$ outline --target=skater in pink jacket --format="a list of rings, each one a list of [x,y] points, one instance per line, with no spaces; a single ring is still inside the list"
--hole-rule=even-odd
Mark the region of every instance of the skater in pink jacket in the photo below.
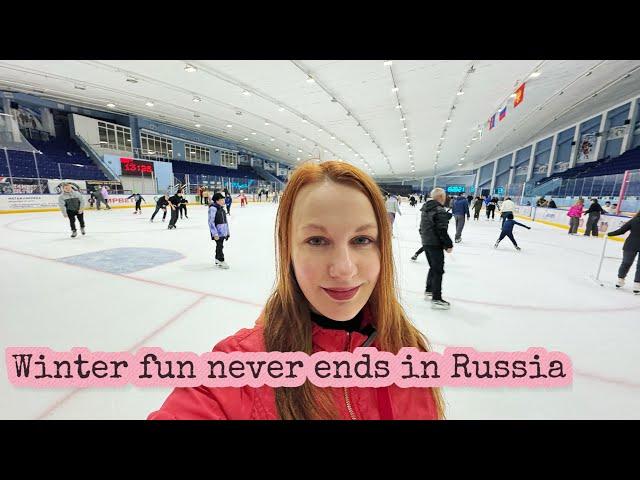
[[[568,234],[573,235],[577,234],[578,227],[580,218],[581,218],[583,211],[584,200],[580,197],[575,204],[570,208],[567,214],[570,218],[570,226]]]

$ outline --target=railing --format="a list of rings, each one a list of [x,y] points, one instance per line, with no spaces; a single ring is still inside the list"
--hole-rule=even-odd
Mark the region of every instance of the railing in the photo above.
[[[276,182],[268,182],[263,180],[222,176],[215,176],[195,174],[174,174],[175,181],[183,184],[185,193],[193,194],[197,194],[199,187],[205,187],[211,192],[227,189],[232,194],[243,192],[249,195],[258,194],[262,189],[271,192],[282,190]]]

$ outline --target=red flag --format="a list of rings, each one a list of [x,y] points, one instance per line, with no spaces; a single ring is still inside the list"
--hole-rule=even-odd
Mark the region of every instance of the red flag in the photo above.
[[[525,83],[521,83],[523,84],[516,90],[515,94],[514,103],[514,107],[516,107],[523,101],[524,97],[524,95]]]

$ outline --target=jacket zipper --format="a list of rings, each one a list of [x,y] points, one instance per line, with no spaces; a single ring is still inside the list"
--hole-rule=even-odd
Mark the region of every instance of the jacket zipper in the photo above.
[[[357,418],[354,411],[351,403],[349,394],[348,389],[347,387],[343,387],[344,391],[344,396],[347,409],[351,418],[351,420],[357,420]],[[352,332],[347,332],[347,341],[345,346],[345,350],[349,352],[350,342],[350,333]]]

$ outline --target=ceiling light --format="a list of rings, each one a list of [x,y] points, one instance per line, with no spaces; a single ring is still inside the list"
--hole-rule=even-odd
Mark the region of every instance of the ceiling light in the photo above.
[[[437,152],[437,154],[441,153],[441,150],[437,150],[436,154]]]
[[[476,139],[478,138],[474,136],[472,139],[472,141],[478,140]]]
[[[331,139],[335,140],[337,138],[335,136],[331,136]]]
[[[245,136],[244,141],[248,141],[249,139],[250,138],[246,137]]]
[[[197,71],[197,68],[189,64],[187,64],[184,68],[185,71],[189,73],[192,73]]]
[[[509,98],[515,98],[516,96],[516,94],[514,93],[512,93]]]
[[[300,157],[297,157],[296,160],[299,161],[300,161]]]
[[[324,130],[322,128],[318,128],[318,132],[322,132]]]
[[[150,101],[146,102],[145,105],[149,107],[153,107],[154,105],[154,103]]]
[[[302,121],[304,123],[308,123],[308,120],[307,120],[303,118]]]
[[[226,126],[227,128],[231,128],[234,126],[231,124],[227,124]]]
[[[470,145],[467,145],[466,148],[470,148]]]
[[[405,127],[404,126],[403,131],[407,131],[408,129],[409,128]]]
[[[266,126],[269,126],[271,124],[267,121],[266,120],[264,125]]]
[[[202,125],[198,123],[194,125],[195,127],[200,128],[201,126]]]
[[[86,90],[86,86],[85,85],[77,84],[73,86],[75,87],[73,88],[80,90]]]
[[[302,141],[305,141],[308,140],[304,137],[303,136]]]
[[[298,149],[298,152],[300,153],[303,151],[300,149]]]
[[[275,151],[279,151],[279,148],[276,148]]]
[[[194,96],[196,97],[193,97],[192,101],[196,103],[198,103],[202,101],[200,97]]]
[[[276,140],[274,138],[270,138],[270,142],[271,140],[272,142]]]
[[[250,96],[251,94],[252,93],[247,90],[243,90],[242,94],[246,96]]]
[[[403,122],[405,121],[405,117],[403,116],[399,119]]]
[[[116,105],[113,103],[108,103],[106,106],[110,108],[114,108]]]
[[[446,138],[443,136],[439,138],[441,139],[439,140],[443,140]]]
[[[447,119],[446,122],[446,123],[450,123],[453,121],[451,119]]]
[[[400,89],[396,86],[395,85],[392,89],[392,92],[398,92],[399,90]]]
[[[308,82],[306,83],[313,83],[315,82],[314,78],[310,75],[309,75],[306,81]]]
[[[457,96],[465,95],[463,94],[465,93],[461,90],[457,92]]]
[[[285,110],[284,107],[280,107],[278,110],[281,112]]]
[[[534,72],[530,75],[530,78],[536,78],[540,76],[542,72],[536,71]]]
[[[390,60],[388,60],[384,62],[384,66],[392,66],[392,63],[394,63]]]
[[[251,132],[252,135],[256,135],[256,132]]]

